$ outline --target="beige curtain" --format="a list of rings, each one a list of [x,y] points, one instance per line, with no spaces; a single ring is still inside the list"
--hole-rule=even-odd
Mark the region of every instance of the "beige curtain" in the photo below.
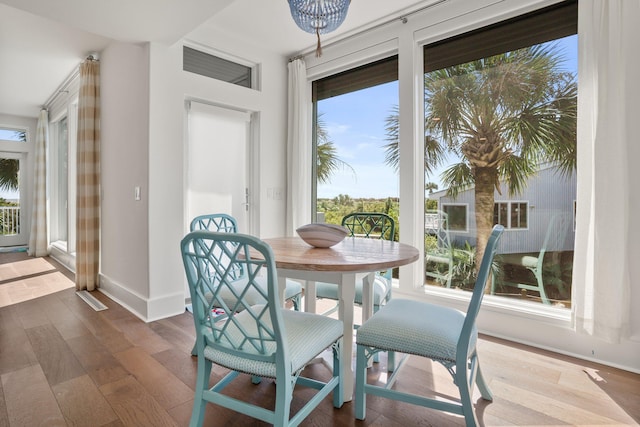
[[[48,255],[47,216],[46,181],[46,152],[48,141],[48,113],[46,109],[42,109],[37,124],[35,144],[34,187],[31,216],[31,225],[28,252],[30,256],[40,257]]]
[[[98,285],[98,280],[100,253],[100,87],[99,62],[90,57],[80,65],[80,85],[78,107],[77,164],[77,190],[76,207],[77,211],[76,226],[76,289],[93,291]]]

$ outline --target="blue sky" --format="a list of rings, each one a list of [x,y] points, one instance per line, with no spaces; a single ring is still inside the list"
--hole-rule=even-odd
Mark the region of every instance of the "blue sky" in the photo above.
[[[398,103],[398,82],[396,81],[367,89],[319,101],[318,108],[331,139],[336,147],[338,157],[355,169],[356,175],[348,168],[341,169],[332,176],[330,183],[318,186],[318,198],[334,197],[340,194],[347,194],[353,197],[398,197],[398,179],[393,169],[384,163],[385,123],[392,110]]]
[[[355,174],[348,168],[336,172],[332,177],[330,183],[318,185],[318,198],[332,198],[340,194],[347,194],[353,198],[379,198],[399,196],[399,184],[398,177],[394,170],[385,164],[384,146],[386,142],[385,121],[398,103],[398,81],[319,101],[318,108],[330,137],[336,148],[338,157],[353,167]],[[564,65],[568,70],[577,71],[577,36],[570,36],[558,41],[560,50],[566,59]],[[427,181],[439,183],[438,172]]]

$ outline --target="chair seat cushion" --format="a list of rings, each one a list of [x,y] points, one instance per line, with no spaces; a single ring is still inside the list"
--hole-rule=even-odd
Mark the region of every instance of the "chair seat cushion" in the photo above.
[[[302,293],[302,287],[301,283],[297,281],[286,279],[285,298],[287,300]],[[261,293],[254,288],[250,288],[244,298],[248,306],[249,305],[265,304],[266,300]],[[229,288],[225,286],[219,291],[219,298],[221,298],[229,308],[233,309],[236,305],[237,299],[234,294]],[[244,289],[246,285],[246,279],[239,279],[231,283],[235,293],[239,295]],[[256,282],[266,294],[267,285],[265,276],[256,278]],[[210,299],[212,295],[208,294],[206,298]],[[215,306],[220,307],[217,303]]]
[[[433,262],[437,263],[446,264],[452,263],[452,257],[446,253],[428,253],[424,259],[428,262]]]
[[[538,263],[538,257],[525,254],[514,253],[512,254],[505,254],[497,256],[496,260],[501,262],[505,264],[520,265],[529,268],[536,268]]]
[[[465,314],[461,311],[424,302],[402,299],[392,299],[358,329],[356,340],[357,344],[385,350],[417,355],[437,360],[455,363],[456,359],[456,348],[465,318]],[[471,353],[475,347],[477,336],[477,330],[475,326],[471,332],[470,347]]]
[[[374,291],[374,306],[380,306],[382,302],[386,299],[391,289],[391,284],[389,280],[376,274],[373,287]],[[319,298],[323,298],[335,300],[339,300],[339,285],[330,283],[320,282],[316,282],[316,296]],[[362,304],[363,292],[363,280],[356,282],[356,286],[354,302],[357,304]]]
[[[299,371],[319,354],[343,336],[343,322],[326,316],[283,309],[281,311],[283,320],[285,335],[283,340],[288,346],[292,373]],[[246,354],[237,354],[237,350],[223,351],[230,347],[209,342],[204,349],[204,356],[214,363],[232,370],[262,377],[271,378],[276,378],[275,354],[271,361],[249,359]],[[256,331],[255,321],[248,309],[235,315],[235,319],[248,331]],[[241,333],[236,324],[229,322],[226,333],[229,338],[237,343],[243,340],[245,336]],[[243,346],[250,355],[258,355],[257,351],[250,345]],[[270,351],[276,352],[275,343],[269,343]],[[263,306],[254,306],[251,311],[256,312],[260,311]],[[219,346],[222,351],[215,347]]]

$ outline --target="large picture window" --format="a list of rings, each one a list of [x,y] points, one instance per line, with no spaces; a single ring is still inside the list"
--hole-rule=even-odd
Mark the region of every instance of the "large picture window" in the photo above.
[[[577,2],[564,2],[547,8],[424,47],[425,189],[429,189],[428,204],[437,205],[448,215],[447,230],[443,230],[451,244],[452,277],[446,282],[430,279],[433,275],[426,271],[426,285],[453,287],[470,290],[474,282],[468,275],[479,268],[475,260],[480,260],[493,224],[501,224],[512,231],[503,235],[495,262],[493,294],[570,308],[574,232],[570,220],[575,197],[577,80]],[[466,233],[461,233],[460,207],[464,204],[470,207],[465,213]],[[424,251],[443,244],[432,242],[434,234],[426,234]]]
[[[396,166],[387,161],[389,117],[397,117],[398,95],[398,56],[387,58],[314,81],[312,87],[314,111],[314,204],[315,221],[339,224],[346,215],[355,212],[381,212],[389,215],[398,223],[399,201],[399,184]],[[390,236],[396,240],[398,236]]]

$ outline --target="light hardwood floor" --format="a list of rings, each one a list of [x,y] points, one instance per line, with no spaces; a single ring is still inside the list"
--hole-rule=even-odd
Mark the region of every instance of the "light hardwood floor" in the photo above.
[[[187,313],[146,324],[100,293],[92,293],[110,308],[97,313],[75,294],[71,275],[53,260],[28,258],[24,253],[0,254],[0,427],[51,426],[186,426],[190,417],[197,361],[189,355],[194,337],[192,317]],[[475,391],[480,422],[487,426],[528,425],[632,426],[640,423],[640,375],[484,336],[478,344],[484,372],[495,395],[493,403],[484,402]],[[371,397],[365,423],[353,418],[353,402],[346,403],[340,410],[334,409],[329,398],[304,421],[303,426],[460,426],[464,423],[460,417]],[[440,393],[456,396],[449,374],[441,367],[412,356],[395,386],[409,392],[433,386]],[[268,380],[253,386],[248,378],[242,378],[229,392],[269,406],[273,401],[274,383]],[[252,426],[264,424],[209,404],[204,425],[215,426]],[[370,369],[369,381],[385,378],[385,359]],[[295,391],[293,407],[297,407],[308,398],[309,391],[301,388]],[[330,373],[322,363],[307,368],[321,377]],[[225,369],[214,368],[214,376],[219,377]]]

